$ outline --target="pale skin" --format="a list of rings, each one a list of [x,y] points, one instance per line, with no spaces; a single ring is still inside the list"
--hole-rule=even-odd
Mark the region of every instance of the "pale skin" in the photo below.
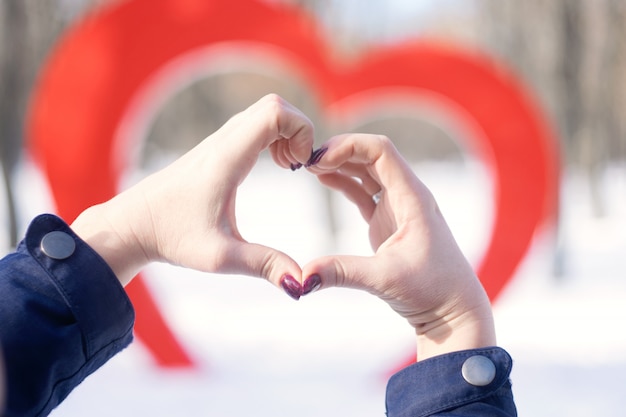
[[[245,274],[264,278],[283,289],[286,276],[292,276],[300,295],[313,289],[340,286],[365,290],[383,299],[415,328],[419,360],[448,352],[496,345],[495,334],[489,300],[470,266],[459,249],[429,190],[420,182],[387,138],[375,135],[355,134],[333,137],[324,146],[328,148],[317,164],[308,168],[324,184],[342,192],[357,205],[369,226],[373,255],[368,257],[348,256],[329,256],[311,261],[302,268],[287,254],[265,246],[246,242],[237,229],[235,210],[237,188],[251,171],[261,151],[268,148],[275,162],[286,169],[293,164],[306,164],[311,155],[314,130],[310,121],[297,109],[276,95],[268,95],[234,117],[221,128],[171,165],[147,178],[109,201],[85,210],[70,227],[105,259],[124,286],[144,267],[151,262],[164,262],[208,272]],[[376,205],[370,196],[382,190],[381,201]]]
[[[71,225],[72,229],[101,255],[111,267],[122,284],[126,285],[140,269],[152,262],[163,262],[207,272],[236,273],[262,277],[278,286],[286,273],[300,280],[301,270],[298,264],[286,254],[265,246],[246,242],[238,231],[235,217],[236,189],[247,176],[262,151],[267,148],[278,165],[288,168],[291,163],[305,163],[311,154],[314,133],[312,123],[300,111],[278,96],[270,94],[233,117],[222,127],[172,164],[142,181],[109,201],[85,210]]]
[[[488,297],[452,235],[433,196],[424,184],[418,179],[388,138],[375,135],[349,134],[334,137],[325,144],[328,149],[319,163],[308,169],[316,174],[322,183],[341,192],[356,205],[369,225],[369,236],[374,255],[369,257],[351,256],[330,256],[312,261],[303,267],[304,277],[318,273],[321,277],[321,288],[336,286],[363,289],[386,301],[397,313],[406,318],[416,331],[418,360],[455,351],[496,345],[493,317]],[[376,204],[371,196],[378,192],[381,200]]]

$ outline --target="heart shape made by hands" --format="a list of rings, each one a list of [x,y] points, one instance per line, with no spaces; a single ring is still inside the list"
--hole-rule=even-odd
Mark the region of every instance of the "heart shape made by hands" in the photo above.
[[[302,79],[317,96],[333,118],[375,102],[383,96],[398,94],[441,106],[445,111],[474,129],[466,136],[493,173],[495,217],[487,249],[477,272],[492,301],[496,299],[527,252],[535,232],[555,211],[558,179],[555,141],[539,109],[519,82],[500,65],[483,55],[421,42],[396,45],[366,53],[358,62],[348,63],[330,59],[330,46],[318,36],[319,29],[313,20],[299,9],[252,0],[127,0],[97,9],[66,32],[44,66],[32,98],[27,127],[30,145],[46,175],[60,216],[72,221],[84,208],[115,196],[122,172],[129,168],[128,154],[141,135],[138,126],[157,110],[155,106],[192,77],[207,73],[212,63],[224,52],[262,52],[265,58],[275,60]],[[137,311],[136,332],[161,366],[190,366],[192,361],[167,325],[143,280],[138,277],[127,289]]]

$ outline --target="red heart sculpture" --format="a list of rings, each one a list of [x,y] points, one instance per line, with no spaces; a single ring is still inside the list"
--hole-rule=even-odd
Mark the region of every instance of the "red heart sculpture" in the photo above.
[[[471,120],[476,133],[468,136],[481,151],[495,178],[495,221],[486,254],[477,271],[491,299],[495,300],[523,258],[538,227],[554,213],[557,191],[557,160],[554,139],[540,111],[519,82],[501,66],[483,55],[421,43],[398,45],[369,53],[358,62],[350,64],[330,60],[327,44],[316,36],[318,29],[313,21],[297,9],[250,0],[133,0],[118,2],[98,10],[70,29],[59,43],[44,67],[32,98],[28,128],[30,143],[47,176],[60,215],[70,221],[86,207],[110,198],[116,193],[122,171],[129,167],[119,154],[128,154],[135,140],[125,128],[139,116],[164,87],[176,85],[187,71],[200,72],[224,46],[269,51],[293,72],[299,74],[326,107],[345,110],[350,103],[373,99],[386,92],[397,91],[415,97],[438,96],[448,103],[447,110]],[[192,362],[163,319],[143,280],[135,279],[128,289],[137,311],[136,333],[154,355],[159,364],[169,366],[188,365]]]

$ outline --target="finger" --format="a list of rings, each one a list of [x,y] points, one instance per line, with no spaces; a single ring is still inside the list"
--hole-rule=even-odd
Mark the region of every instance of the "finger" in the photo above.
[[[284,140],[279,140],[272,143],[269,148],[270,150],[270,154],[274,162],[279,166],[285,168],[290,167],[295,161],[291,160],[288,156],[283,149],[286,145]]]
[[[376,205],[369,191],[367,191],[363,185],[352,177],[346,176],[339,173],[331,173],[331,174],[318,175],[318,180],[323,184],[344,194],[345,197],[356,205],[364,219],[369,222],[370,219],[376,207]]]
[[[365,134],[346,134],[331,138],[325,145],[329,149],[316,166],[311,167],[311,171],[317,175],[341,171],[345,165],[347,171],[352,166],[361,166],[371,177],[372,181],[380,185],[380,191],[384,191],[385,198],[393,209],[393,214],[399,224],[415,216],[415,210],[419,209],[425,212],[430,213],[436,210],[436,203],[426,186],[420,181],[389,139],[385,136]],[[366,178],[362,173],[361,177]]]
[[[308,294],[307,290],[313,286],[308,283],[316,281],[315,289],[321,289],[335,287],[340,287],[358,289],[367,291],[375,295],[379,295],[386,279],[384,272],[379,271],[378,263],[375,257],[371,257],[353,256],[349,255],[347,256],[332,256],[322,257],[312,261],[303,268],[302,275],[304,280],[303,285],[305,289],[304,295]]]
[[[323,146],[328,149],[324,156],[317,165],[317,168],[334,170],[347,163],[366,165],[370,165],[376,162],[376,160],[382,156],[386,142],[390,141],[383,136],[368,134],[350,133],[335,136],[329,139]]]
[[[381,190],[382,186],[373,178],[371,174],[363,164],[356,164],[348,162],[342,165],[338,171],[344,175],[353,177],[358,178],[360,183],[365,191],[370,195],[374,194]]]
[[[216,148],[224,165],[230,167],[230,171],[240,177],[245,177],[258,157],[259,153],[275,142],[284,140],[285,144],[281,145],[281,157],[277,162],[281,164],[291,160],[303,163],[308,160],[313,143],[314,131],[311,121],[299,110],[283,99],[276,95],[268,95],[259,100],[243,112],[234,117],[211,137],[212,146]]]
[[[291,141],[286,139],[279,139],[271,144],[269,148],[271,156],[276,164],[284,168],[291,168],[292,166],[301,165],[301,164],[292,153],[289,147]]]
[[[313,144],[314,132],[313,125],[309,119],[297,108],[279,96],[274,94],[270,94],[262,98],[249,109],[253,120],[257,120],[264,121],[267,129],[266,136],[262,142],[261,140],[262,149],[266,148],[275,141],[286,140],[281,147],[281,151],[287,159],[304,163],[309,158],[311,149]]]
[[[394,184],[414,181],[415,175],[390,140],[386,136],[366,134],[346,134],[333,137],[324,145],[329,148],[324,156],[314,168],[314,173],[322,173],[326,171],[334,171],[340,169],[352,169],[349,167],[362,166],[373,180],[385,188],[389,188]],[[359,177],[365,178],[365,174],[360,173]]]
[[[235,242],[230,244],[224,252],[223,256],[224,262],[221,267],[219,272],[236,273],[263,278],[285,291],[293,298],[297,299],[301,294],[301,278],[302,276],[300,266],[290,257],[282,252],[263,245],[245,242]]]

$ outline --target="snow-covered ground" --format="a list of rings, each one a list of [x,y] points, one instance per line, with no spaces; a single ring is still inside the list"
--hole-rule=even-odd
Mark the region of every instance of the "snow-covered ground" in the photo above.
[[[244,277],[207,275],[157,264],[146,271],[149,285],[171,325],[197,363],[195,370],[164,370],[156,367],[140,343],[135,343],[80,385],[52,415],[56,417],[91,416],[304,416],[384,416],[384,386],[389,372],[413,353],[414,345],[411,329],[384,304],[367,294],[343,289],[327,289],[295,302],[263,280]],[[516,359],[512,377],[520,416],[622,416],[626,407],[626,330],[626,167],[609,168],[603,183],[608,211],[604,218],[593,218],[584,181],[576,174],[566,173],[562,189],[563,201],[559,250],[564,272],[561,277],[553,277],[556,240],[548,230],[540,235],[509,286],[494,306],[500,342]],[[238,217],[241,231],[248,240],[262,242],[285,251],[301,263],[327,253],[369,253],[366,230],[356,210],[335,195],[333,205],[339,229],[334,237],[330,232],[324,192],[313,178],[301,170],[295,173],[280,171],[263,159],[240,190]],[[479,259],[487,240],[491,216],[489,180],[478,164],[468,162],[464,165],[427,164],[414,168],[435,194],[461,246],[472,261]],[[51,209],[45,188],[31,165],[24,165],[19,175],[19,199],[24,228],[29,217]],[[5,206],[0,204],[0,222],[6,220]],[[0,250],[6,251],[6,242],[0,239]]]

